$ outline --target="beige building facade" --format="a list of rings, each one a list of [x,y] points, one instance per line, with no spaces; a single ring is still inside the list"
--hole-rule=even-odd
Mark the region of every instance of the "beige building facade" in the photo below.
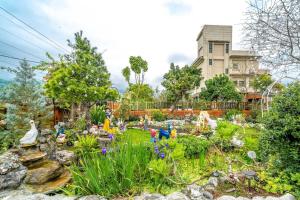
[[[232,26],[216,25],[204,25],[197,38],[198,50],[196,59],[192,64],[199,67],[202,69],[202,75],[204,79],[201,83],[200,87],[195,88],[192,92],[195,97],[201,92],[201,88],[205,87],[205,81],[214,77],[215,76],[223,73],[229,76],[236,86],[239,91],[244,94],[251,95],[255,94],[254,90],[251,86],[251,81],[253,81],[254,77],[259,74],[268,73],[268,71],[266,70],[259,69],[259,56],[255,55],[255,53],[250,51],[232,50]]]

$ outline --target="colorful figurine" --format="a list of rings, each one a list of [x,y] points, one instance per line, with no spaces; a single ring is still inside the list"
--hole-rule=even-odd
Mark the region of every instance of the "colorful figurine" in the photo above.
[[[62,122],[58,122],[57,126],[56,124],[54,128],[56,129],[56,137],[57,139],[60,135],[64,135],[64,130],[65,132],[64,125],[66,125]]]
[[[161,140],[164,136],[167,140],[168,138],[169,140],[170,134],[168,131],[164,130],[161,128],[159,130],[159,140]]]
[[[148,116],[146,115],[145,114],[144,126],[144,130],[148,130],[149,120]]]
[[[171,132],[171,138],[174,139],[177,137],[177,132],[174,128]]]
[[[154,129],[150,129],[151,141],[151,142],[155,143],[156,139],[156,134],[157,134],[155,130]]]

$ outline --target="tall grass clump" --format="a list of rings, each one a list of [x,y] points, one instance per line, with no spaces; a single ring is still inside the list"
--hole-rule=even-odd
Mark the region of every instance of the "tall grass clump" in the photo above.
[[[137,144],[133,144],[130,139],[124,138],[123,142],[118,142],[105,152],[94,152],[87,155],[83,154],[79,166],[74,165],[70,167],[73,177],[73,181],[67,190],[72,193],[78,195],[84,195],[97,194],[102,196],[111,197],[118,195],[127,195],[139,192],[149,175],[149,171],[146,169],[151,159],[151,152],[146,144],[141,143]]]

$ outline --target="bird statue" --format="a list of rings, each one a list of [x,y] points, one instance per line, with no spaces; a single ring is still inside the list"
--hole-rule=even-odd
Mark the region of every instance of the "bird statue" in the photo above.
[[[38,135],[38,131],[35,126],[35,124],[33,120],[30,120],[31,129],[25,134],[23,138],[20,139],[20,144],[23,145],[27,145],[34,144],[36,141],[36,139]]]

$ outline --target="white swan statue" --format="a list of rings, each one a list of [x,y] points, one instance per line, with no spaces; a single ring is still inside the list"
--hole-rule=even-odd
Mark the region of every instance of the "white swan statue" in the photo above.
[[[20,144],[23,145],[27,145],[34,144],[36,141],[36,139],[38,135],[38,131],[35,126],[35,124],[33,120],[30,120],[31,129],[25,134],[23,138],[20,139]]]

